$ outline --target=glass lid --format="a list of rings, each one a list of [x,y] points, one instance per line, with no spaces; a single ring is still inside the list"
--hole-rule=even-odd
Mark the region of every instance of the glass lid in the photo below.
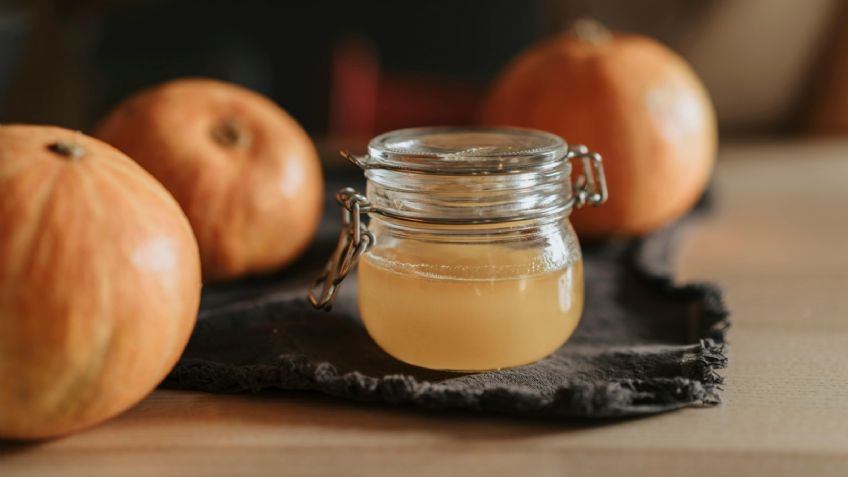
[[[397,130],[377,136],[368,145],[369,156],[353,158],[355,163],[365,169],[385,169],[424,173],[445,174],[498,174],[524,172],[560,167],[567,153],[566,143],[558,136],[538,130],[514,128],[436,127]]]

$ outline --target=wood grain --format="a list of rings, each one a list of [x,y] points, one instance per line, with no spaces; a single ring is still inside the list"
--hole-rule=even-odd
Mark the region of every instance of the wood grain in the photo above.
[[[717,179],[715,211],[695,225],[685,240],[678,269],[682,280],[715,280],[725,287],[734,325],[730,333],[731,351],[723,404],[715,408],[689,409],[649,418],[599,423],[527,421],[500,417],[431,413],[350,403],[306,393],[271,393],[258,396],[227,396],[159,390],[127,414],[87,432],[34,446],[0,447],[0,475],[5,477],[55,474],[92,477],[103,475],[344,475],[359,476],[452,474],[545,476],[566,474],[675,476],[690,475],[848,476],[848,142],[736,144],[723,149]]]

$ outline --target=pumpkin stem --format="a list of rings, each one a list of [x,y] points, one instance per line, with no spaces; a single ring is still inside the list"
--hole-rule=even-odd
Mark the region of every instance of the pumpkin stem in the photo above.
[[[250,134],[241,121],[231,117],[221,121],[211,129],[211,134],[214,140],[223,147],[240,147],[247,146],[250,142]]]
[[[67,159],[77,159],[81,157],[85,154],[85,150],[79,145],[73,142],[66,140],[59,140],[48,145],[47,148],[52,152]]]
[[[612,40],[612,33],[608,28],[598,21],[588,18],[582,18],[575,21],[570,28],[570,33],[579,39],[594,46],[598,46]]]

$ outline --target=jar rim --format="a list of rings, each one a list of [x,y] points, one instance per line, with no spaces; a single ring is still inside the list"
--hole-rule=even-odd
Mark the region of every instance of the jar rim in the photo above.
[[[406,172],[451,175],[470,175],[509,174],[545,170],[561,166],[567,155],[567,143],[559,136],[539,130],[510,127],[424,127],[396,130],[382,134],[371,140],[368,146],[368,157],[362,158],[358,165],[364,169],[385,169]]]

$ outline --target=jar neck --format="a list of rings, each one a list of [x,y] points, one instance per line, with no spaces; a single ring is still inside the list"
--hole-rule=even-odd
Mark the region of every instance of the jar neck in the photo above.
[[[370,214],[369,228],[376,236],[381,237],[389,236],[401,239],[411,239],[432,242],[448,243],[452,242],[471,243],[502,243],[524,241],[562,234],[563,230],[569,228],[566,214],[553,214],[541,217],[505,222],[494,222],[474,224],[463,224],[459,223],[445,224],[439,224],[417,221],[411,221],[375,214]]]
[[[569,215],[573,201],[570,180],[571,167],[568,161],[556,161],[555,166],[542,170],[513,173],[477,175],[446,175],[414,173],[380,169],[366,170],[367,186],[367,196],[373,214],[400,221],[430,224],[459,224],[463,225],[502,224],[509,229],[509,223],[520,223],[541,219],[559,218]]]

